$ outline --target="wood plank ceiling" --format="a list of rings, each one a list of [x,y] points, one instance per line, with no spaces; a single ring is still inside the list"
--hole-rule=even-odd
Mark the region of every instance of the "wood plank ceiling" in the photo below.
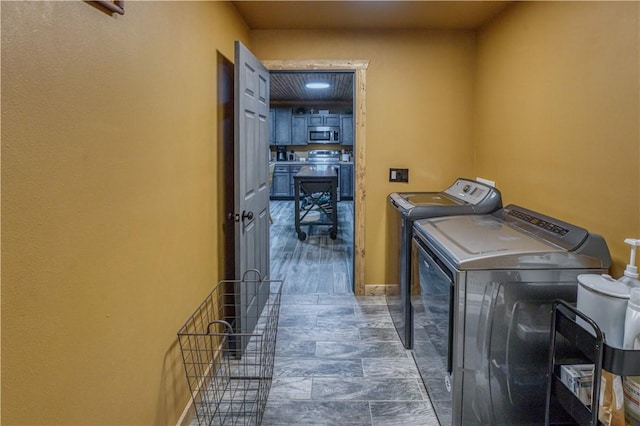
[[[284,102],[289,101],[293,102],[314,101],[348,102],[353,101],[353,83],[354,77],[352,72],[272,72],[270,93],[272,102]],[[307,82],[325,82],[329,84],[329,88],[325,89],[311,89],[304,87]]]

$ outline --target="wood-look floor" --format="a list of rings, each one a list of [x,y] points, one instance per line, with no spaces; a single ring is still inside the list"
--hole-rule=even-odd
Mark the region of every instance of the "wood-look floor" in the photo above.
[[[271,279],[284,281],[283,294],[353,294],[353,201],[338,201],[338,230],[336,239],[332,240],[329,235],[330,225],[313,225],[303,224],[302,229],[307,235],[306,240],[300,241],[295,230],[294,201],[271,201],[270,209],[273,222],[270,233]]]

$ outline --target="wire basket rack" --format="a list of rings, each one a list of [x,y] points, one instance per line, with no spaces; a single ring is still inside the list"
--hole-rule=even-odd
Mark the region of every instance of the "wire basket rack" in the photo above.
[[[220,281],[178,332],[178,337],[198,425],[257,425],[261,423],[272,381],[277,329],[282,288],[282,281],[263,280],[256,270],[257,280],[246,280],[247,273],[239,280]]]

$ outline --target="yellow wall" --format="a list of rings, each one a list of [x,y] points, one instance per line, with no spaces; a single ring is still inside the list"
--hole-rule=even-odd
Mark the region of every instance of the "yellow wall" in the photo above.
[[[640,186],[639,31],[637,2],[516,2],[483,28],[477,31],[407,31],[367,32],[323,31],[251,31],[252,49],[260,59],[370,59],[367,75],[366,186],[366,284],[385,283],[386,231],[385,196],[392,191],[433,190],[445,187],[457,176],[480,176],[494,180],[503,193],[505,203],[516,203],[582,226],[605,237],[614,257],[613,275],[620,275],[628,258],[628,248],[623,242],[625,237],[640,238]],[[410,184],[387,183],[389,167],[409,167]]]
[[[473,155],[471,141],[472,105],[475,41],[474,31],[400,31],[392,32],[298,31],[251,31],[251,44],[254,55],[263,60],[342,59],[370,60],[367,72],[366,115],[366,246],[366,264],[365,279],[367,284],[385,283],[386,233],[386,197],[389,192],[418,190],[426,188],[441,189],[452,183],[456,177],[469,175],[472,170]],[[390,167],[410,169],[410,183],[388,183],[388,176]]]
[[[217,166],[218,108],[216,104],[217,50],[233,61],[233,40],[248,40],[248,30],[228,2],[126,2],[126,15],[112,17],[81,1],[69,2],[2,2],[2,424],[173,424],[187,402],[186,382],[176,342],[176,332],[219,278],[218,257]]]
[[[2,2],[2,424],[172,424],[188,399],[175,332],[222,274],[219,219],[219,119],[222,107],[216,104],[217,51],[233,60],[233,39],[249,40],[249,31],[226,2],[126,2],[126,15],[111,17],[82,2]],[[607,237],[619,269],[628,254],[621,240],[628,236],[640,237],[639,202],[638,2],[517,3],[478,33],[462,31],[342,32],[284,31],[252,31],[249,46],[261,59],[369,59],[367,78],[366,283],[384,283],[386,235],[385,198],[389,192],[444,187],[456,177],[479,175],[496,180],[507,202],[516,202],[582,225]],[[389,167],[410,168],[410,184],[387,183]]]
[[[507,202],[523,205],[582,226],[605,237],[615,260],[613,275],[619,276],[628,260],[628,247],[623,242],[625,237],[640,238],[640,137],[639,2],[529,2],[515,4],[479,33],[475,133],[476,173],[495,179]]]

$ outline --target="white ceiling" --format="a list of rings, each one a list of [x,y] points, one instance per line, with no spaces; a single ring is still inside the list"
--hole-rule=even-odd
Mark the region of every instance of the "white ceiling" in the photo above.
[[[344,0],[325,1],[308,0],[304,1],[231,1],[251,30],[290,30],[297,29],[306,30],[365,29],[369,30],[394,29],[477,29],[497,15],[512,2],[508,1],[410,1],[392,0],[388,1]]]

